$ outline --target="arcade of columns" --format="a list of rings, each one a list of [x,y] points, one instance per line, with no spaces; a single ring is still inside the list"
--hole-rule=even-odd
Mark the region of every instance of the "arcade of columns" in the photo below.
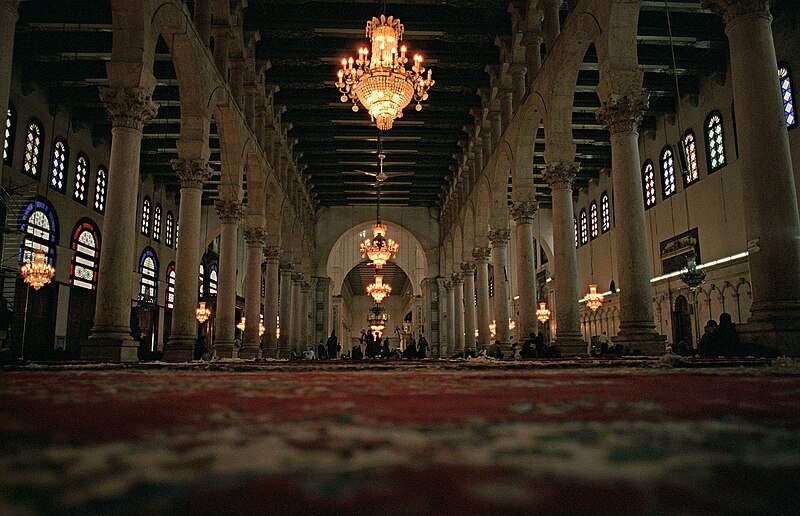
[[[241,4],[196,0],[193,14],[178,0],[144,0],[133,10],[122,0],[112,0],[115,36],[112,58],[107,67],[109,86],[99,92],[113,124],[107,209],[92,343],[80,351],[83,359],[136,361],[136,344],[129,335],[130,292],[117,286],[132,270],[137,209],[135,197],[143,126],[156,115],[158,106],[152,101],[155,34],[169,41],[181,95],[181,132],[173,167],[181,185],[180,221],[181,236],[176,259],[175,303],[171,339],[164,347],[165,360],[190,360],[197,333],[195,317],[202,189],[211,174],[208,141],[212,115],[220,131],[222,158],[220,198],[216,205],[221,225],[220,272],[215,341],[219,357],[233,356],[238,228],[244,223],[246,255],[244,358],[279,355],[308,339],[309,326],[298,314],[305,314],[317,279],[311,278],[313,249],[301,243],[314,240],[314,207],[302,180],[280,115],[253,57],[255,34],[243,34]],[[545,178],[552,190],[553,253],[556,329],[554,343],[565,354],[581,354],[587,349],[581,339],[573,226],[572,183],[579,169],[571,134],[571,111],[576,75],[586,49],[592,42],[598,50],[600,72],[598,120],[610,131],[621,306],[621,328],[614,340],[646,352],[660,352],[664,338],[655,331],[640,178],[637,128],[647,104],[636,56],[637,3],[626,0],[580,0],[561,29],[558,14],[561,0],[533,0],[524,14],[510,8],[514,33],[509,48],[501,44],[501,66],[486,68],[493,79],[471,132],[440,217],[443,249],[441,303],[447,314],[443,354],[473,348],[473,327],[478,329],[477,345],[487,346],[489,320],[496,320],[498,340],[509,343],[508,244],[514,219],[521,334],[537,330],[534,238],[543,238],[533,230],[539,213],[531,171],[533,144],[540,125],[544,125]],[[748,211],[746,217],[753,302],[751,320],[742,330],[790,355],[800,355],[800,224],[788,138],[774,72],[775,56],[767,0],[703,0],[702,4],[723,16],[730,45],[732,83],[740,124],[739,143]],[[0,105],[7,105],[17,0],[1,0],[0,9]],[[263,344],[258,337],[259,310],[262,303],[267,314],[280,313],[281,343],[275,342],[275,319],[266,316]],[[490,261],[494,271],[494,306],[490,304],[488,285]],[[506,184],[510,173],[513,180],[512,207],[507,209]],[[247,167],[248,204],[242,205],[242,180]],[[475,244],[457,250],[453,241]],[[212,33],[215,39],[213,54],[208,48]],[[468,233],[469,238],[455,238],[457,231]],[[267,287],[261,299],[261,278]],[[542,42],[548,51],[542,61]]]

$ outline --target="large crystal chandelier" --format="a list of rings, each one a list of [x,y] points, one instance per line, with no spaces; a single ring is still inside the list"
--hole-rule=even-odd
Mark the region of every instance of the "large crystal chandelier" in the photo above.
[[[546,307],[546,301],[539,301],[539,307],[535,313],[539,322],[543,324],[548,321],[551,315],[551,311]]]
[[[383,277],[379,275],[376,275],[373,283],[369,284],[366,288],[367,294],[372,297],[376,304],[380,304],[384,298],[388,296],[392,292],[392,287],[388,284],[383,284]]]
[[[601,307],[604,300],[603,294],[597,292],[597,284],[589,284],[589,291],[586,295],[584,299],[587,307],[594,311]]]
[[[55,268],[45,261],[45,252],[40,249],[34,251],[34,260],[26,262],[20,267],[20,272],[24,279],[24,281],[36,290],[39,290],[41,287],[50,282],[55,273]]]
[[[197,321],[202,324],[206,322],[212,313],[211,308],[206,306],[206,301],[201,301],[195,311]]]
[[[362,258],[369,258],[377,269],[381,269],[389,260],[395,257],[399,247],[395,241],[386,237],[386,225],[381,223],[380,208],[381,179],[376,180],[377,203],[376,212],[376,222],[373,226],[373,239],[367,238],[360,245],[360,249],[362,254]],[[378,142],[379,175],[383,175],[383,162],[385,158],[381,146],[381,139],[379,131]]]
[[[404,27],[400,20],[382,14],[380,18],[374,17],[366,24],[366,36],[370,39],[372,47],[372,58],[369,57],[370,51],[364,47],[359,49],[359,57],[354,61],[352,57],[342,60],[342,67],[338,72],[338,79],[336,85],[342,94],[341,98],[342,102],[353,101],[353,111],[358,111],[358,101],[364,106],[379,129],[384,130],[391,129],[395,119],[403,116],[403,110],[413,99],[417,102],[416,111],[423,109],[420,103],[428,98],[427,92],[434,83],[429,69],[425,77],[425,69],[422,65],[423,58],[418,54],[414,56],[414,63],[410,70],[406,69],[406,45],[401,46],[398,52],[398,43],[403,37]]]

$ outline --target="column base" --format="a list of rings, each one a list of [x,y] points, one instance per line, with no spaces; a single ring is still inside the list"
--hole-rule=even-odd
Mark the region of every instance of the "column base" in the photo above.
[[[262,359],[262,350],[260,349],[260,345],[259,341],[254,343],[244,343],[238,354],[238,358],[249,360]]]
[[[273,340],[264,340],[263,346],[261,350],[261,358],[266,359],[273,359],[278,358],[278,352],[277,343]]]
[[[642,355],[662,355],[666,353],[666,344],[667,337],[659,334],[653,330],[649,331],[639,331],[631,330],[627,331],[621,330],[619,334],[610,338],[613,345],[622,344],[626,354],[634,353],[638,350]]]
[[[94,328],[89,338],[88,343],[82,346],[80,350],[80,356],[81,360],[112,362],[138,362],[138,351],[139,343],[130,336],[130,327],[108,327],[106,328]]]
[[[737,329],[740,335],[740,340],[744,343],[755,345],[760,348],[764,347],[776,350],[781,356],[800,357],[800,317],[794,320],[754,321],[751,317],[751,321],[746,324],[737,325]]]
[[[235,345],[234,346],[234,341],[217,341],[213,346],[217,359],[232,359],[238,358],[238,352]]]
[[[588,355],[587,344],[580,336],[565,336],[559,337],[557,336],[553,346],[558,350],[560,355],[565,358],[576,357],[584,357]]]
[[[192,336],[173,336],[164,347],[163,354],[163,360],[169,362],[187,362],[194,359],[194,352],[196,344],[196,337],[192,339]]]

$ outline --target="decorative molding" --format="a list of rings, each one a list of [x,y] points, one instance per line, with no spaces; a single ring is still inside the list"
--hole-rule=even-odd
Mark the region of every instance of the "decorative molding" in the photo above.
[[[243,217],[244,212],[241,203],[237,201],[229,201],[219,200],[214,203],[220,220],[222,224],[237,224]]]
[[[701,7],[708,9],[722,17],[727,25],[742,16],[753,15],[770,20],[772,19],[770,12],[770,0],[701,0]]]
[[[112,123],[112,127],[124,127],[142,131],[145,124],[155,117],[159,107],[157,103],[153,102],[151,94],[145,92],[144,88],[122,88],[100,87],[99,92],[100,98],[106,109],[107,114]]]
[[[642,93],[637,95],[612,95],[608,102],[603,102],[602,106],[596,111],[596,119],[608,129],[612,135],[624,132],[636,132],[641,121],[644,111],[649,107],[649,94]]]
[[[178,177],[181,188],[188,188],[202,190],[204,183],[211,177],[213,170],[206,159],[173,159],[171,162],[172,167]]]
[[[543,171],[543,175],[545,180],[553,190],[564,189],[571,189],[573,181],[580,168],[580,163],[565,163],[552,163],[547,165]]]

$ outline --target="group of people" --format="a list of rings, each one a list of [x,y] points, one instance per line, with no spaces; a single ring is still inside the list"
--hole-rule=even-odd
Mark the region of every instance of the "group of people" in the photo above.
[[[519,358],[551,358],[558,357],[558,350],[547,345],[543,334],[538,334],[535,332],[531,332],[528,339],[523,342],[521,347],[518,352]],[[515,358],[517,358],[517,354],[515,349]]]
[[[422,359],[427,358],[429,343],[423,334],[419,334],[419,340],[415,340],[411,334],[406,342],[405,349],[401,350],[396,347],[391,347],[388,337],[384,338],[380,335],[362,330],[359,342],[352,350],[350,358],[354,360],[359,360],[366,357],[371,359],[382,358],[382,359],[391,358]],[[362,345],[364,349],[362,352]]]
[[[744,350],[739,336],[730,314],[726,313],[722,313],[719,319],[719,323],[712,319],[707,322],[702,336],[698,346],[698,354],[703,357],[728,356],[736,356],[744,354]],[[686,346],[682,346],[679,342],[675,351],[678,354],[693,354],[693,351]]]

